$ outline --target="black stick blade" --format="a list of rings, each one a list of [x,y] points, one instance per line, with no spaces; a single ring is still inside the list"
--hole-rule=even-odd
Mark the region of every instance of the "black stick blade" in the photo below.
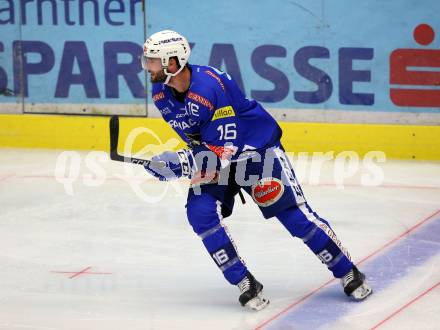
[[[117,150],[118,146],[119,134],[119,117],[115,115],[111,117],[109,125],[110,131],[110,159],[116,161],[130,163],[145,166],[152,164],[158,168],[162,168],[166,166],[165,162],[161,161],[156,161],[152,162],[151,160],[142,159],[126,156],[120,155]]]
[[[119,136],[119,120],[118,116],[115,115],[111,117],[109,126],[110,128],[110,158],[113,160],[119,160],[119,159],[117,151]]]

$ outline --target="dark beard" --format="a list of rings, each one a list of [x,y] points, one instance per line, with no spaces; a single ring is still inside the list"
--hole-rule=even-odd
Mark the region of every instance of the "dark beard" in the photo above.
[[[161,83],[165,82],[166,78],[167,78],[166,74],[162,71],[161,71],[157,73],[156,74],[153,78],[153,75],[150,75],[150,82],[153,83]]]

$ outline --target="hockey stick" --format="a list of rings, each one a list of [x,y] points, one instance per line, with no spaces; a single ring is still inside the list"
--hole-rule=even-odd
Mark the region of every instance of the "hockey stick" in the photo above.
[[[117,150],[119,137],[119,117],[115,115],[110,118],[110,156],[111,160],[129,163],[145,166],[151,166],[158,168],[163,168],[165,165],[165,163],[161,161],[154,161],[127,156],[122,155],[118,154]]]
[[[152,165],[154,167],[159,168],[163,168],[165,165],[165,163],[161,161],[154,161],[132,157],[129,157],[118,154],[117,150],[119,137],[119,119],[117,115],[113,115],[110,120],[110,156],[111,160],[129,163],[145,166],[148,165],[148,166]],[[239,195],[243,204],[247,203],[246,202],[242,193],[239,189]]]

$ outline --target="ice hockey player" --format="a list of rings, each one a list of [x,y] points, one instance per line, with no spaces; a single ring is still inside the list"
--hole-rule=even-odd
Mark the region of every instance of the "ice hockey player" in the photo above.
[[[315,213],[306,200],[289,161],[280,142],[282,131],[278,124],[258,102],[246,98],[231,76],[213,67],[189,64],[190,47],[185,37],[171,30],[164,30],[151,35],[143,46],[142,66],[150,75],[152,85],[152,99],[166,121],[187,144],[188,148],[174,152],[168,151],[153,157],[154,161],[161,161],[164,167],[153,165],[144,167],[148,172],[161,180],[170,180],[185,176],[192,180],[188,193],[186,208],[187,218],[194,231],[201,239],[206,249],[229,283],[238,286],[240,292],[239,303],[257,311],[262,309],[270,302],[262,293],[263,286],[250,272],[238,254],[235,245],[222,220],[232,214],[235,196],[245,190],[259,207],[264,218],[276,217],[292,236],[300,238],[341,282],[345,295],[361,301],[371,294],[372,290],[365,281],[365,277],[352,262],[349,254],[335,234],[328,222]]]

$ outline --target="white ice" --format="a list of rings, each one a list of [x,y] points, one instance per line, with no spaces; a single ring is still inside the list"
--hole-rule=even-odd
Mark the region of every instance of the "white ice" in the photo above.
[[[109,161],[104,154],[92,154],[86,161],[87,153],[78,154],[76,171],[71,157],[66,171],[59,160],[60,151],[40,151],[20,149],[0,149],[0,329],[107,329],[254,329],[329,280],[332,276],[299,239],[292,239],[276,219],[265,220],[248,195],[244,206],[237,199],[234,214],[225,221],[249,269],[265,286],[264,292],[271,300],[269,307],[258,313],[243,309],[238,303],[238,288],[228,285],[187,222],[185,211],[187,180],[170,184],[154,181],[139,167]],[[330,221],[338,236],[357,262],[369,255],[419,222],[440,209],[440,162],[388,161],[380,165],[385,179],[379,187],[361,185],[362,169],[344,181],[344,189],[334,186],[334,162],[324,166],[317,184],[310,184],[309,161],[299,175],[308,201],[320,215]],[[440,281],[440,259],[437,255],[392,286],[361,303],[353,303],[353,310],[325,328],[342,329],[369,329]],[[440,285],[409,305],[379,327],[385,329],[440,329]],[[90,166],[90,159],[102,156],[97,170]],[[277,318],[267,324],[277,329]],[[335,298],[335,305],[343,295],[342,289]],[[69,185],[67,177],[73,177],[75,181]]]

